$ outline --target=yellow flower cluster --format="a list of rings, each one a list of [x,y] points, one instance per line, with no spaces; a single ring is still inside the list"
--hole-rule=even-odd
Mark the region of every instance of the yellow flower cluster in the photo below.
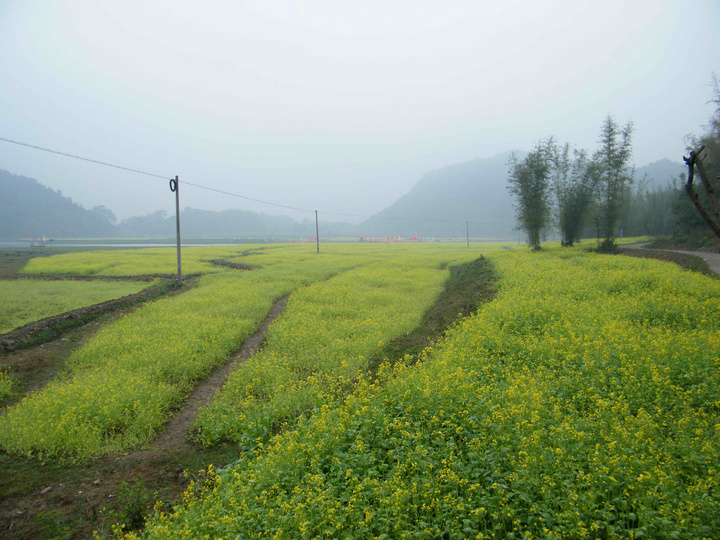
[[[440,290],[449,272],[437,268],[437,261],[432,259],[411,263],[406,256],[394,260],[365,265],[295,292],[290,298],[283,316],[271,326],[264,350],[248,362],[238,366],[212,404],[199,412],[195,428],[197,439],[206,444],[214,444],[221,440],[246,441],[247,447],[259,437],[267,436],[281,423],[293,423],[297,417],[344,395],[359,372],[367,367],[367,359],[378,353],[383,344],[415,328]]]
[[[366,284],[367,292],[362,309],[374,310],[343,322],[341,314],[352,314],[351,298],[337,304],[335,327],[322,316],[315,317],[326,330],[346,334],[335,349],[326,349],[324,362],[331,367],[329,373],[313,376],[313,370],[326,369],[321,362],[316,367],[304,365],[305,359],[289,362],[303,371],[296,378],[296,404],[288,409],[294,414],[330,389],[328,381],[336,386],[359,368],[359,353],[351,352],[355,336],[366,351],[368,344],[409,329],[437,289],[439,281],[425,280],[426,275],[442,276],[439,268],[474,256],[471,251],[452,246],[381,246],[331,245],[319,256],[305,245],[276,246],[193,248],[185,250],[185,259],[189,267],[205,273],[194,288],[179,295],[151,302],[101,330],[71,356],[60,376],[40,391],[30,394],[0,415],[0,445],[5,451],[46,459],[82,460],[110,451],[116,452],[149,442],[197,383],[211,373],[259,327],[275,300],[300,288],[298,298],[291,301],[289,312],[308,310],[313,301],[306,286],[361,266],[386,262],[396,275],[378,273],[380,282]],[[62,273],[139,274],[172,271],[173,249],[81,252],[32,260],[26,271]],[[257,269],[241,271],[214,266],[207,261],[218,259],[240,261]],[[312,359],[311,343],[296,342],[298,358]],[[378,329],[373,314],[387,311],[388,327]],[[331,357],[336,354],[345,354],[348,365]],[[359,292],[361,283],[345,285]],[[416,314],[406,318],[403,308]],[[411,321],[410,326],[406,322],[398,325],[397,318]],[[332,289],[320,289],[332,296]],[[281,410],[275,419],[287,414]]]
[[[323,405],[315,413],[224,471],[169,514],[158,512],[141,536],[148,538],[434,538],[720,538],[720,420],[720,282],[655,261],[595,255],[572,250],[553,250],[544,253],[510,252],[491,255],[502,280],[498,298],[457,326],[419,365],[384,372],[373,382],[361,380],[354,393],[339,405]]]

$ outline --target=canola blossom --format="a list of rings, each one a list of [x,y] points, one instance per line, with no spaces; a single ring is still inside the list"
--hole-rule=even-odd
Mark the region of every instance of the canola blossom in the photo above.
[[[25,274],[49,274],[115,276],[150,274],[172,274],[177,272],[176,251],[171,248],[143,248],[139,249],[124,249],[96,250],[59,254],[48,257],[38,257],[31,259],[21,271]],[[220,272],[220,268],[214,265],[210,261],[241,254],[244,250],[239,246],[225,246],[221,247],[185,247],[182,252],[183,273],[188,274]]]
[[[398,279],[416,280],[409,288],[398,282],[393,290],[375,292],[375,297],[400,305],[414,295],[419,306],[396,309],[391,327],[411,329],[406,321],[398,325],[397,317],[412,321],[437,290],[437,281],[425,282],[426,274],[439,276],[447,265],[477,257],[471,251],[454,246],[327,245],[320,257],[305,245],[288,246],[274,245],[243,249],[237,246],[187,249],[185,260],[204,273],[195,287],[179,295],[150,302],[104,328],[72,354],[58,377],[41,390],[28,395],[0,415],[0,446],[6,451],[46,460],[53,459],[81,461],[109,452],[122,452],[149,443],[197,383],[223,362],[258,328],[277,299],[298,289],[302,299],[303,287],[363,265],[395,261]],[[174,265],[174,250],[167,249],[98,251],[58,255],[31,261],[24,271],[46,273],[88,273],[132,275],[162,272]],[[255,270],[233,270],[207,262],[219,259],[245,263]],[[309,395],[327,387],[307,388],[310,377],[302,377]],[[343,374],[342,361],[329,373],[334,377]],[[372,320],[363,331],[387,336],[372,329]],[[293,405],[290,415],[304,409],[302,405]],[[358,356],[348,355],[355,370]],[[344,339],[351,344],[353,330]],[[379,313],[389,306],[375,306]],[[388,286],[393,280],[392,276],[385,277]],[[302,401],[302,391],[295,396]]]
[[[359,380],[356,391],[340,405],[323,404],[314,415],[250,452],[239,462],[215,474],[203,486],[192,486],[173,512],[157,511],[144,531],[127,538],[661,538],[720,538],[720,282],[655,261],[584,253],[573,249],[534,253],[519,251],[489,255],[501,278],[498,298],[458,324],[434,350],[426,350],[422,363],[385,372],[373,381]]]
[[[183,400],[195,384],[226,359],[262,322],[275,300],[301,285],[325,278],[358,263],[347,260],[334,265],[325,260],[314,259],[302,265],[291,267],[277,265],[258,271],[227,271],[203,276],[194,288],[180,295],[151,302],[103,329],[70,357],[62,374],[41,390],[27,396],[0,416],[0,444],[6,451],[46,459],[53,457],[69,460],[80,460],[111,451],[122,451],[133,446],[149,442],[169,417],[171,409]]]
[[[402,257],[380,264],[368,264],[298,291],[292,295],[282,317],[272,325],[263,351],[248,362],[237,366],[212,404],[199,412],[195,427],[195,438],[205,444],[213,444],[223,440],[243,441],[246,447],[254,445],[253,441],[270,433],[280,424],[292,423],[298,416],[335,399],[367,365],[367,359],[379,351],[384,343],[415,328],[447,279],[448,271],[439,269],[435,260]]]
[[[124,296],[134,294],[149,286],[149,283],[126,282],[38,281],[40,280],[22,279],[24,280],[0,280],[0,334],[5,333],[24,325],[41,319]]]

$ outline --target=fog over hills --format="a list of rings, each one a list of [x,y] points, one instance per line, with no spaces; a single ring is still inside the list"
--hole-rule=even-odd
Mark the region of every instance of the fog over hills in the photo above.
[[[359,226],[367,234],[384,234],[425,237],[466,237],[466,221],[470,222],[470,236],[477,238],[510,238],[518,236],[513,230],[515,226],[511,197],[507,189],[508,162],[511,152],[505,152],[486,159],[478,159],[448,166],[425,174],[410,191],[389,207],[379,212]],[[417,220],[409,221],[390,218],[401,218]],[[518,151],[518,156],[522,157],[523,153]]]
[[[505,152],[486,159],[478,159],[448,166],[428,173],[405,195],[393,204],[360,225],[363,234],[461,238],[466,236],[466,220],[472,238],[518,239],[522,236],[515,230],[516,224],[513,200],[508,190],[508,162],[512,152]],[[673,183],[687,169],[683,164],[663,159],[635,169],[636,186],[641,183],[651,190],[663,188]],[[522,159],[526,152],[516,151],[518,158]]]
[[[507,190],[508,162],[511,152],[505,152],[486,159],[477,159],[441,168],[424,174],[411,190],[391,205],[360,224],[330,222],[326,215],[320,214],[320,237],[393,236],[432,238],[465,238],[467,220],[471,238],[521,239],[521,235],[517,232],[512,198]],[[163,211],[129,218],[117,223],[113,211],[101,205],[89,211],[60,192],[47,188],[34,179],[16,175],[0,170],[0,239],[28,238],[34,233],[56,238],[173,238],[175,229],[175,216]],[[181,213],[182,232],[183,238],[229,238],[233,239],[285,237],[289,238],[308,237],[315,234],[315,223],[311,220],[297,221],[289,217],[271,215],[239,209],[219,211],[198,210],[187,206]],[[651,190],[665,187],[686,170],[685,165],[665,159],[635,169],[635,179]],[[524,152],[516,152],[521,159]]]

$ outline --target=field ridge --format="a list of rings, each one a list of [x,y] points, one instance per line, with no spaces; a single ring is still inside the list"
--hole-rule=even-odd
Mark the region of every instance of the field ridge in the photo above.
[[[222,386],[231,370],[239,364],[248,360],[258,351],[262,348],[270,326],[281,314],[287,302],[289,295],[285,295],[274,303],[272,309],[261,326],[256,333],[248,337],[237,352],[230,356],[225,364],[219,367],[209,376],[196,386],[193,392],[185,402],[179,406],[179,410],[168,422],[147,451],[151,452],[164,451],[185,446],[189,443],[188,434],[188,428],[194,421],[199,408],[205,406]],[[135,453],[142,455],[144,451]]]

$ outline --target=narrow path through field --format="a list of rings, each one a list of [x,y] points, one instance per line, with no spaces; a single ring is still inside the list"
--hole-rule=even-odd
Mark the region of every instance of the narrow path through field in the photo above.
[[[710,269],[716,274],[720,276],[720,254],[716,253],[696,251],[676,250],[657,249],[651,248],[654,251],[673,253],[678,253],[686,255],[690,255],[699,257],[703,259],[707,262]],[[624,249],[648,249],[647,247],[650,243],[640,243],[638,244],[630,244],[621,247]]]
[[[188,430],[194,421],[198,410],[207,404],[217,391],[221,388],[229,374],[236,365],[250,359],[263,344],[270,325],[282,312],[287,302],[288,296],[285,296],[275,302],[271,311],[258,331],[247,339],[240,350],[210,376],[198,385],[182,408],[168,423],[165,429],[155,440],[147,450],[136,452],[127,456],[126,459],[136,459],[145,457],[148,453],[163,452],[184,448],[189,444],[188,435]]]

